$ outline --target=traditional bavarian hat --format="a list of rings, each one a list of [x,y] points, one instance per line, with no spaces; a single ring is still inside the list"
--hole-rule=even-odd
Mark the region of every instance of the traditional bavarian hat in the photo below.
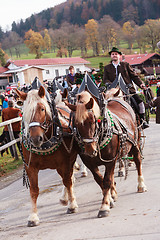
[[[112,52],[116,52],[120,54],[121,56],[122,54],[119,50],[118,48],[114,47],[113,47],[111,51],[109,53],[110,56]]]

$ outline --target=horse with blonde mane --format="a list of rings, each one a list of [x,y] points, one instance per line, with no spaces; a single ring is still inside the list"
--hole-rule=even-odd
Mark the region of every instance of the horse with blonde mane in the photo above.
[[[20,98],[24,101],[23,114],[23,121],[22,146],[23,154],[25,162],[25,169],[29,179],[30,189],[30,194],[32,205],[32,210],[27,222],[29,227],[35,226],[39,224],[39,219],[37,211],[37,199],[39,194],[38,179],[38,174],[39,170],[43,170],[48,168],[52,169],[56,169],[58,173],[61,177],[63,181],[63,183],[67,190],[68,195],[68,199],[61,200],[62,205],[67,205],[69,200],[69,203],[67,213],[72,213],[76,212],[78,207],[75,196],[73,190],[73,180],[72,182],[73,167],[77,156],[76,143],[74,143],[74,149],[73,146],[73,139],[71,134],[70,136],[71,131],[67,123],[67,119],[69,119],[70,110],[66,107],[64,105],[62,110],[60,107],[57,111],[59,116],[60,121],[57,120],[54,111],[45,96],[45,89],[41,86],[39,90],[32,90],[27,93],[22,92],[16,89],[16,91]],[[63,135],[63,140],[61,137],[61,130]]]
[[[108,216],[111,207],[113,207],[112,197],[115,201],[117,198],[117,194],[114,179],[114,169],[117,160],[123,157],[127,162],[127,157],[133,155],[133,161],[135,162],[138,173],[138,192],[144,192],[147,190],[144,182],[143,173],[142,175],[141,155],[139,147],[140,133],[137,127],[135,114],[130,106],[125,101],[118,99],[113,99],[107,102],[103,111],[104,116],[101,116],[101,110],[95,99],[86,90],[77,95],[77,105],[66,103],[71,110],[75,113],[75,119],[74,123],[77,130],[76,138],[83,151],[80,155],[85,165],[89,168],[93,175],[95,180],[102,189],[103,197],[102,203],[97,217],[104,217]],[[98,168],[101,164],[105,166],[105,171],[104,176],[101,175]]]

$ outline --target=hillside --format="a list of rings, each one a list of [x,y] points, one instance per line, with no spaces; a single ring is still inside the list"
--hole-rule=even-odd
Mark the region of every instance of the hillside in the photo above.
[[[110,15],[113,19],[113,20],[117,22],[121,25],[125,22],[129,20],[133,20],[138,26],[144,24],[145,20],[150,19],[155,19],[160,18],[160,0],[69,0],[52,8],[50,8],[32,16],[24,21],[22,19],[19,23],[13,22],[12,25],[12,31],[17,32],[22,38],[25,32],[31,29],[35,31],[40,31],[46,28],[48,29],[50,28],[55,29],[60,27],[63,22],[68,22],[72,24],[76,24],[80,26],[86,24],[89,19],[93,19],[97,20],[101,19],[105,15]]]

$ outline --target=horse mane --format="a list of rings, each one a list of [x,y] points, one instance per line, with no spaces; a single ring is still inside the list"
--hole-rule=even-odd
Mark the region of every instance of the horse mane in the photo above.
[[[84,91],[82,92],[81,93],[77,95],[77,105],[75,117],[76,122],[81,123],[83,124],[86,119],[87,119],[88,115],[88,110],[86,108],[85,104],[89,102],[91,97],[92,98],[93,98],[94,104],[92,109],[94,114],[97,120],[99,118],[100,114],[100,109],[96,101],[95,100],[89,92],[85,91]]]
[[[38,103],[42,103],[45,107],[46,109],[46,113],[52,120],[52,115],[50,107],[45,96],[42,99],[38,94],[38,90],[32,90],[28,92],[26,100],[24,101],[23,112],[23,117],[25,125],[26,133],[27,135],[29,123],[31,122],[36,112],[36,108]]]
[[[62,96],[61,91],[59,88],[57,91],[56,89],[56,94],[55,101],[56,107],[57,105],[61,105],[65,106],[65,104],[62,100]]]

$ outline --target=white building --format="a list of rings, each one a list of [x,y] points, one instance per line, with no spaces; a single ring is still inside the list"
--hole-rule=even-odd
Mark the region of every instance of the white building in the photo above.
[[[6,74],[12,74],[12,80],[10,80],[10,83],[17,83],[18,80],[20,84],[20,86],[24,84],[24,83],[29,84],[33,81],[35,77],[38,77],[41,82],[45,80],[51,81],[56,77],[58,77],[66,75],[69,73],[69,67],[72,65],[75,69],[75,73],[80,72],[84,73],[84,71],[88,71],[90,70],[86,65],[91,63],[87,61],[86,60],[79,57],[74,57],[76,58],[60,58],[40,59],[35,59],[17,60],[13,61],[9,60],[6,65],[8,69],[5,73]]]

